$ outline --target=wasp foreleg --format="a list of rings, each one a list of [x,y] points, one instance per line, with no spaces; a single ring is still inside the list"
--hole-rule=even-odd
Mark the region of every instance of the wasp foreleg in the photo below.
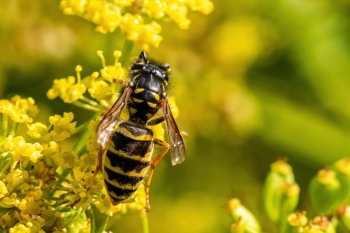
[[[153,175],[154,169],[156,166],[169,150],[169,144],[163,141],[156,139],[154,139],[154,143],[158,145],[163,147],[165,149],[158,155],[157,155],[151,163],[150,165],[150,169],[147,181],[146,182],[146,189],[145,187],[146,193],[146,211],[150,211],[151,208],[149,198],[149,192],[151,180]]]

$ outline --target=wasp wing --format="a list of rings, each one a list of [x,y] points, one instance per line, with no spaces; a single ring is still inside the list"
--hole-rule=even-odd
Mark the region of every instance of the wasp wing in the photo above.
[[[131,86],[127,86],[124,90],[122,94],[114,104],[103,117],[99,124],[97,128],[97,141],[101,146],[105,146],[106,144],[109,140],[114,130],[115,125],[116,125],[119,120],[120,115],[123,109],[126,105],[132,92]]]
[[[168,103],[168,99],[163,99],[163,103],[162,103],[164,118],[165,118],[167,131],[170,143],[171,161],[173,166],[174,165],[180,164],[185,160],[186,154],[186,150],[185,145],[179,130],[175,121]]]

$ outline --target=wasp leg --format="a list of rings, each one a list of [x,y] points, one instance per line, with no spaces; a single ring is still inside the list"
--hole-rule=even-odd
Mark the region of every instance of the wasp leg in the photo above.
[[[156,125],[164,121],[165,120],[163,116],[162,117],[156,118],[152,120],[151,120],[146,124],[149,126]]]
[[[154,169],[156,166],[169,150],[169,144],[163,141],[156,139],[154,139],[154,143],[155,143],[158,145],[163,147],[165,149],[151,162],[150,166],[150,170],[148,178],[146,184],[146,189],[145,187],[146,193],[146,211],[150,211],[151,208],[149,198],[149,192],[151,180],[153,175]]]
[[[105,150],[102,149],[102,146],[99,146],[99,148],[97,160],[97,164],[96,169],[91,180],[87,189],[87,193],[88,193],[92,186],[93,182],[96,177],[97,173],[102,169],[102,156]]]

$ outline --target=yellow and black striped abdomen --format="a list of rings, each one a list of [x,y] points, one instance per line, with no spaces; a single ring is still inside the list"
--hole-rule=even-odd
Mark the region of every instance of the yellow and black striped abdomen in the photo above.
[[[103,171],[106,188],[113,204],[115,205],[130,197],[135,192],[142,182],[148,171],[150,166],[154,146],[153,143],[153,132],[149,129],[131,124],[127,122],[122,122],[117,128],[116,132],[114,132],[109,143],[109,144],[103,164]]]

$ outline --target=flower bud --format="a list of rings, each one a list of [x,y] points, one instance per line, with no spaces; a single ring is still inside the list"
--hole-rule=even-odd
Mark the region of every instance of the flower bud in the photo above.
[[[336,176],[335,172],[326,168],[318,172],[317,176],[313,178],[309,185],[309,196],[311,205],[316,214],[321,214],[326,215],[336,210],[337,206],[339,202],[339,193],[341,188],[339,181]]]
[[[227,205],[227,209],[233,218],[235,222],[236,223],[231,226],[231,232],[243,232],[247,233],[254,232],[260,232],[261,228],[258,222],[253,214],[240,203],[239,199],[235,198],[234,198],[230,200],[229,201]]]
[[[334,203],[336,207],[338,207],[347,203],[349,203],[350,197],[350,160],[349,158],[345,158],[338,161],[332,166],[332,170],[336,173],[337,180],[339,181],[340,185],[339,192],[337,196],[336,203]]]
[[[276,223],[284,219],[286,215],[293,211],[298,201],[299,187],[294,182],[294,175],[290,166],[283,160],[279,160],[271,165],[271,170],[267,176],[264,186],[263,195],[263,202],[266,213],[271,220]],[[288,192],[288,184],[294,184],[289,186],[290,190]]]

